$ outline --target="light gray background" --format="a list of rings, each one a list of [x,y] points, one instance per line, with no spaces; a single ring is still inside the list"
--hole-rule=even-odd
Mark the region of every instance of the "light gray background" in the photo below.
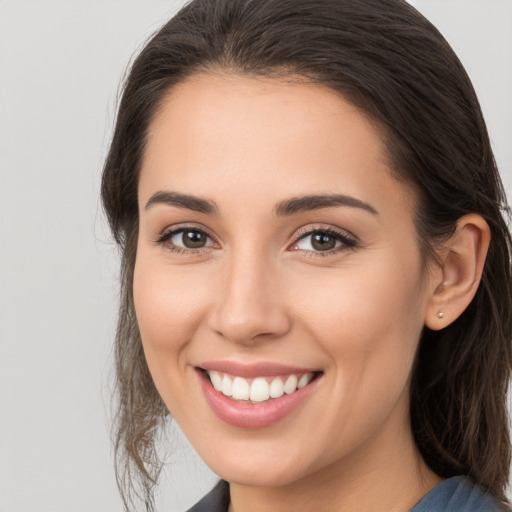
[[[184,2],[168,0],[52,1],[0,0],[0,512],[118,512],[123,510],[114,483],[107,423],[110,353],[115,324],[117,256],[102,219],[98,196],[100,172],[114,118],[117,88],[127,63],[142,42]],[[512,191],[512,0],[417,0],[413,3],[442,30],[466,65],[479,94],[508,191]],[[216,478],[204,468],[183,441],[178,441],[174,467],[163,478],[159,510],[182,511],[211,487]]]

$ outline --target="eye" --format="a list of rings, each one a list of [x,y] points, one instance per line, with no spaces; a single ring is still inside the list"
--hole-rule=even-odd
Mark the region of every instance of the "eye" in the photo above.
[[[216,245],[212,238],[208,234],[201,230],[196,228],[180,228],[178,229],[172,229],[164,233],[156,242],[176,252],[182,252],[198,250],[215,246]]]
[[[297,248],[303,250],[328,251],[340,246],[341,242],[332,235],[322,232],[317,232],[309,235],[305,236],[298,240],[297,244]]]
[[[184,230],[174,233],[168,240],[174,245],[185,248],[192,249],[196,249],[206,247],[211,240],[205,233],[197,230]]]
[[[356,241],[344,233],[336,230],[323,228],[325,229],[318,229],[310,230],[300,236],[288,250],[296,250],[329,254],[341,250],[356,247]]]

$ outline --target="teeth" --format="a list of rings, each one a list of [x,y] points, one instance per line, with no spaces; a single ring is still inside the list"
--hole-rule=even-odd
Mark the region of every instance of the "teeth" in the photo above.
[[[277,398],[281,397],[284,393],[284,386],[283,382],[281,378],[277,377],[272,381],[270,385],[269,394],[271,398]]]
[[[252,383],[250,389],[250,400],[257,402],[261,402],[269,399],[269,385],[264,378],[256,378]]]
[[[239,400],[249,400],[250,391],[249,384],[246,379],[239,377],[235,377],[232,388],[232,398]]]
[[[232,396],[232,380],[229,376],[225,375],[224,376],[222,382],[222,387],[221,391],[224,395],[229,397]]]
[[[209,373],[210,379],[215,389],[215,390],[220,391],[222,390],[222,378],[217,371],[210,371]]]
[[[247,379],[240,377],[235,377],[213,370],[207,371],[214,389],[226,396],[231,397],[236,400],[240,400],[256,402],[263,402],[267,400],[281,397],[285,394],[289,395],[309,384],[313,378],[314,374],[309,372],[298,377],[292,374],[285,378],[276,377],[271,380],[264,377],[260,377],[253,379]]]
[[[302,376],[299,380],[297,385],[298,389],[300,389],[304,387],[311,382],[313,375],[312,373],[307,373],[303,375]]]
[[[294,375],[290,375],[287,379],[284,385],[284,391],[286,394],[290,394],[294,392],[297,388],[297,377]]]

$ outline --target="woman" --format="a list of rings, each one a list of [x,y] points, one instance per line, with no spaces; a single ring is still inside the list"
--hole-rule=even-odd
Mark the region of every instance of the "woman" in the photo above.
[[[505,199],[480,108],[469,80],[453,51],[435,28],[403,0],[192,0],[145,45],[126,80],[111,148],[104,169],[102,198],[114,235],[122,250],[122,294],[116,346],[119,403],[116,440],[118,481],[128,510],[136,493],[153,509],[152,490],[161,468],[154,440],[170,413],[204,460],[223,480],[194,510],[244,511],[257,510],[500,510],[508,477],[510,447],[505,402],[511,360],[510,237],[501,212]]]

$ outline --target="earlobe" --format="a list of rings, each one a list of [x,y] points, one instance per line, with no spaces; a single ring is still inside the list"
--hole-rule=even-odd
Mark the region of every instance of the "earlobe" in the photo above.
[[[488,224],[479,214],[469,214],[458,219],[456,231],[452,236],[443,246],[438,255],[441,261],[440,270],[437,274],[436,279],[431,285],[432,290],[426,310],[425,325],[434,330],[439,330],[449,325],[459,317],[471,302],[479,286],[490,241],[490,230]]]

